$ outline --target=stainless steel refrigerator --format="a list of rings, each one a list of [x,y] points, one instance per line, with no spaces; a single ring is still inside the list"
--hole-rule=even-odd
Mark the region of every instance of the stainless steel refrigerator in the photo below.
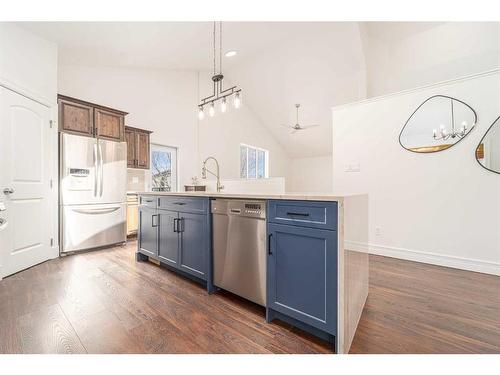
[[[60,249],[61,253],[65,253],[102,247],[126,241],[126,187],[127,155],[125,142],[116,142],[69,134],[61,133],[60,144]]]

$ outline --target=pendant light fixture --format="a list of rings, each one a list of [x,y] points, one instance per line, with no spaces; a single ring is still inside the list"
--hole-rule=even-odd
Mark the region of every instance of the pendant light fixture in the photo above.
[[[215,115],[215,102],[221,101],[220,109],[223,114],[227,109],[227,98],[233,96],[232,100],[234,108],[239,108],[241,105],[241,90],[236,85],[226,89],[223,88],[223,81],[224,77],[222,73],[222,22],[219,22],[219,68],[218,73],[216,62],[217,58],[216,41],[217,22],[214,22],[213,27],[213,74],[212,78],[213,84],[213,94],[201,100],[198,106],[198,117],[201,121],[205,116],[204,110],[208,105],[208,113],[211,118]]]

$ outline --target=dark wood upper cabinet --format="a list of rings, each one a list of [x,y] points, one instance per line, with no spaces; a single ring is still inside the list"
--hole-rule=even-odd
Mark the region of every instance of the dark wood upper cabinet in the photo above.
[[[136,146],[135,148],[136,136],[135,137],[136,132],[135,131],[127,127],[125,127],[125,140],[127,144],[127,166],[130,167],[135,167],[135,161],[136,159],[135,152]]]
[[[128,113],[92,103],[66,96],[58,95],[59,115],[59,131],[65,132],[115,141],[125,141],[124,117]]]
[[[59,117],[60,131],[80,134],[89,136],[93,136],[94,122],[94,108],[88,105],[63,99],[59,99]]]
[[[102,109],[96,108],[94,111],[94,120],[97,136],[97,137],[112,140],[120,141],[124,140],[124,116],[118,113]]]
[[[127,166],[131,168],[148,169],[150,168],[150,136],[151,132],[146,130],[141,129],[127,126],[125,129],[125,139],[127,143]]]

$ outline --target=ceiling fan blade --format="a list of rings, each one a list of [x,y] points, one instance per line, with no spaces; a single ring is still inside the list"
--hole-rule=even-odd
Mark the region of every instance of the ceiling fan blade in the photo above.
[[[283,127],[290,129],[288,128],[293,128],[293,127],[288,125],[282,124],[279,125]]]
[[[302,127],[302,129],[308,129],[311,128],[320,126],[317,124],[311,124],[313,125],[307,125]]]

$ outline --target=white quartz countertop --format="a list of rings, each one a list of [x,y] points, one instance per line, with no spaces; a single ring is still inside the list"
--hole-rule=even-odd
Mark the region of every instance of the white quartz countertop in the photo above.
[[[258,199],[265,200],[272,199],[295,200],[326,201],[342,201],[344,198],[353,195],[336,195],[325,193],[290,193],[278,194],[270,193],[272,194],[255,193],[257,194],[249,193],[240,193],[208,192],[137,192],[138,195],[172,196],[202,197],[219,198],[248,199]]]

